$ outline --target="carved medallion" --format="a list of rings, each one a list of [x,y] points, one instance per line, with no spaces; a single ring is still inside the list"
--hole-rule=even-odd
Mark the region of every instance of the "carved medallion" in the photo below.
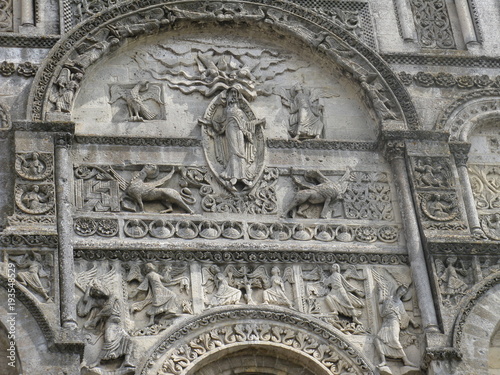
[[[17,185],[15,192],[15,200],[18,208],[22,211],[29,214],[41,214],[46,213],[52,209],[55,203],[54,194],[54,186],[46,184],[42,185],[34,184],[32,185]]]
[[[203,145],[206,158],[210,168],[221,184],[229,190],[233,192],[249,191],[253,188],[263,172],[265,156],[265,146],[263,130],[265,119],[257,119],[247,101],[236,86],[223,91],[212,100],[203,117],[199,122],[202,127]]]
[[[15,166],[16,171],[19,176],[25,179],[30,180],[42,180],[48,177],[52,174],[53,169],[52,154],[47,153],[31,152],[33,153],[18,154],[16,159]]]

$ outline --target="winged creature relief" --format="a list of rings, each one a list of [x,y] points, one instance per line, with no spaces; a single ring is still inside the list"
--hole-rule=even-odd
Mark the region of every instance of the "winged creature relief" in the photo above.
[[[150,101],[160,104],[164,104],[161,98],[161,86],[150,84],[149,81],[140,81],[131,88],[121,85],[114,85],[110,87],[110,99],[109,103],[112,104],[120,100],[126,101],[129,117],[128,121],[139,122],[146,120],[152,120],[159,117],[145,102]]]
[[[378,286],[379,302],[379,310],[381,321],[381,326],[377,333],[375,340],[375,346],[380,358],[380,362],[378,366],[381,375],[392,375],[392,371],[386,361],[386,357],[402,360],[405,366],[403,374],[416,374],[420,373],[419,367],[409,360],[404,350],[400,337],[400,332],[407,329],[410,324],[415,328],[419,328],[419,323],[414,320],[407,312],[404,305],[404,301],[408,301],[411,297],[411,293],[408,286],[404,284],[401,280],[398,282],[394,280],[395,274],[390,274],[394,277],[372,270],[372,274]]]
[[[18,270],[16,277],[19,283],[27,288],[31,291],[34,291],[43,297],[47,303],[53,301],[49,295],[50,289],[50,274],[44,268],[42,257],[39,253],[33,252],[28,252],[19,259],[13,258]]]
[[[125,192],[139,207],[140,211],[144,211],[144,202],[159,201],[167,208],[160,213],[169,213],[173,211],[174,204],[192,215],[193,211],[187,204],[194,204],[194,199],[171,188],[160,187],[170,180],[175,172],[173,167],[169,174],[157,180],[149,181],[157,177],[159,173],[158,165],[148,164],[143,167],[141,171],[135,174],[126,188]]]
[[[331,206],[336,202],[342,200],[343,195],[347,189],[351,170],[348,166],[343,176],[336,183],[322,174],[319,170],[309,171],[304,173],[305,182],[300,181],[296,176],[292,176],[295,183],[302,189],[297,192],[290,203],[283,209],[283,216],[287,217],[290,213],[294,217],[296,215],[308,218],[309,216],[306,212],[311,205],[324,204],[320,214],[320,218],[327,219],[331,213]],[[316,182],[315,183],[307,182],[307,180]]]

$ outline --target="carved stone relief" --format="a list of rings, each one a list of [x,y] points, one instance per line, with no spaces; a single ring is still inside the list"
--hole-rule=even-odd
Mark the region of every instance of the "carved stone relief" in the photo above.
[[[18,153],[16,158],[15,167],[17,173],[21,178],[34,181],[43,180],[53,176],[53,154],[49,153],[31,152],[33,153]]]
[[[455,44],[449,16],[445,0],[439,0],[421,1],[419,0],[411,0],[410,2],[413,11],[415,23],[420,44],[424,47],[429,48],[443,48],[447,49],[451,48],[455,48]]]
[[[0,3],[0,31],[5,32],[9,32],[13,31],[13,9],[12,0],[1,0]]]
[[[54,214],[55,196],[53,184],[16,184],[15,195],[16,205],[19,210],[24,213],[33,215],[46,214]]]
[[[128,121],[141,121],[157,119],[163,119],[162,112],[162,108],[160,105],[164,104],[162,98],[162,90],[161,86],[155,84],[151,84],[147,81],[142,81],[137,83],[128,85],[114,85],[110,86],[110,105],[120,100],[119,104],[125,103],[128,114]],[[155,107],[152,106],[156,103]]]
[[[8,257],[9,261],[15,265],[16,277],[17,282],[25,288],[38,300],[43,303],[52,303],[53,301],[54,266],[53,255],[49,253],[30,251],[23,254],[10,253]]]

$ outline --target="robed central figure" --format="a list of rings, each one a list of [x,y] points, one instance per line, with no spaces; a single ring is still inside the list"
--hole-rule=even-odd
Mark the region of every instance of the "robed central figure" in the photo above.
[[[236,190],[239,182],[241,186],[252,187],[259,173],[259,153],[263,143],[263,137],[261,127],[265,125],[265,119],[256,119],[247,102],[241,95],[236,87],[231,87],[217,96],[208,107],[203,118],[199,120],[200,124],[204,125],[211,142],[205,146],[208,161],[216,162],[212,166],[217,176],[222,180],[223,184],[231,190]],[[211,160],[213,153],[216,160]]]

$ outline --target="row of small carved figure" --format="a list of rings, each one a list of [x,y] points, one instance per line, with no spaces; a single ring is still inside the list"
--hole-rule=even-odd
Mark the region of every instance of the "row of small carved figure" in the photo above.
[[[248,223],[246,232],[250,239],[260,240],[271,239],[284,241],[290,239],[302,241],[315,240],[327,242],[336,240],[343,242],[357,241],[362,242],[373,242],[378,240],[389,243],[396,242],[400,236],[398,227],[388,225],[376,227],[370,226],[327,225],[323,224],[310,226],[300,224],[288,224],[276,223],[272,224],[256,223]],[[125,236],[133,238],[143,238],[149,236],[160,239],[167,239],[175,236],[179,238],[188,239],[200,238],[211,239],[223,238],[235,240],[245,237],[245,225],[240,222],[226,222],[202,221],[198,222],[188,220],[176,221],[131,219],[124,222],[123,231]],[[74,222],[75,233],[81,236],[91,236],[96,234],[105,237],[117,236],[119,229],[118,220],[110,219],[78,218]]]

